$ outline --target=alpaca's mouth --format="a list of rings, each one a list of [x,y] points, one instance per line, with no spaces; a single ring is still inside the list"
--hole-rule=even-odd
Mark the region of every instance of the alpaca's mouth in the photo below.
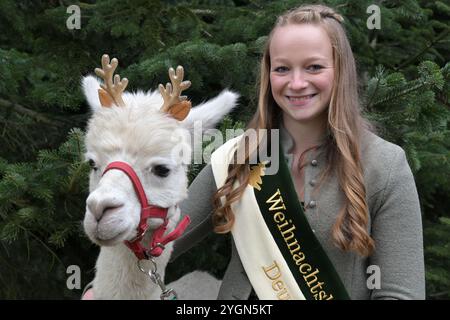
[[[127,231],[123,231],[121,232],[120,232],[114,236],[110,237],[102,235],[100,236],[97,231],[97,233],[95,237],[96,242],[102,246],[112,246],[116,244],[117,244],[117,242],[123,241],[125,237],[124,236],[126,232]]]

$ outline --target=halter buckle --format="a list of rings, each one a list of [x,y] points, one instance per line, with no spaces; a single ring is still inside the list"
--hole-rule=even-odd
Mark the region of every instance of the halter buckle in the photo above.
[[[154,256],[150,253],[155,249],[159,247],[160,248],[163,250],[165,249],[165,246],[163,244],[159,243],[156,244],[156,245],[145,251],[146,255],[152,257]]]

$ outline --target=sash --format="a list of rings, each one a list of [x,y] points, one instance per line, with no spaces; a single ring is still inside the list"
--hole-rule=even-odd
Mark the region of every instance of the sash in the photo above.
[[[245,271],[259,299],[264,300],[321,300],[350,299],[342,282],[333,266],[311,228],[300,204],[281,148],[279,154],[279,169],[276,175],[264,175],[264,164],[260,163],[251,167],[249,186],[245,188],[242,198],[231,206],[235,216],[235,222],[231,230],[234,241]],[[228,141],[213,153],[211,157],[211,164],[216,184],[218,188],[223,185],[227,176],[228,165],[231,161],[241,136]]]

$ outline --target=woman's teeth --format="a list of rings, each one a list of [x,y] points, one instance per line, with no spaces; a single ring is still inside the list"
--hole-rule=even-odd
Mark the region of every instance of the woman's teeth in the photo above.
[[[310,94],[312,95],[307,95],[298,97],[288,96],[289,100],[294,101],[302,101],[307,100],[311,98],[317,94]]]

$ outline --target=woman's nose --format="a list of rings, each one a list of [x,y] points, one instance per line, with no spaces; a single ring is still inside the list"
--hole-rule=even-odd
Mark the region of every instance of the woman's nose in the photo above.
[[[289,82],[289,89],[296,90],[304,89],[305,88],[308,86],[308,82],[304,75],[300,73],[293,73],[291,78]]]

